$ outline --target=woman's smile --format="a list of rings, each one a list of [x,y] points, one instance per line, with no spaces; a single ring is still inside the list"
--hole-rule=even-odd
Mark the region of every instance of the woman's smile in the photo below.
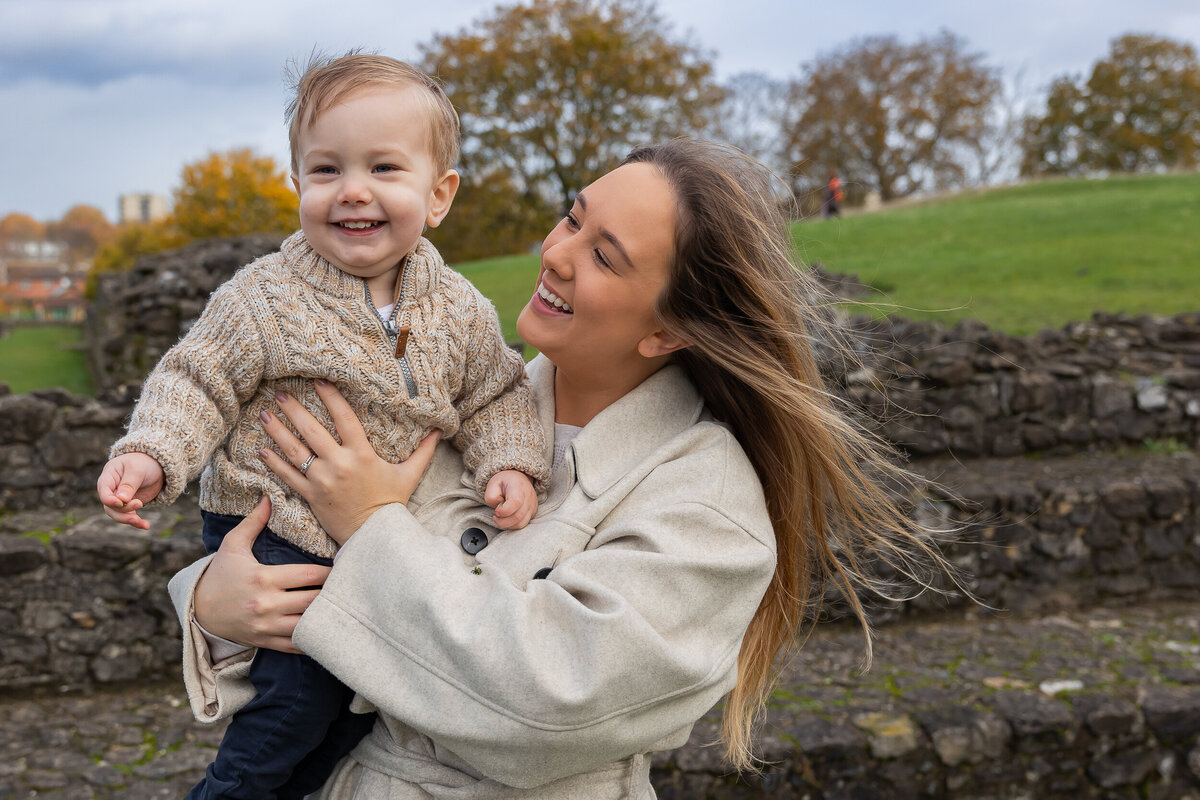
[[[534,306],[542,312],[564,316],[569,316],[573,314],[573,310],[569,304],[548,289],[543,282],[539,282],[534,297],[541,301]]]

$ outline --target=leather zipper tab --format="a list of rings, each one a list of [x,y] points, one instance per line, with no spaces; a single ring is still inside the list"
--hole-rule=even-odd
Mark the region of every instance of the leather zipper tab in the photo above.
[[[410,326],[403,325],[398,328],[395,350],[395,358],[399,359],[404,357],[406,349],[407,340],[410,332]]]

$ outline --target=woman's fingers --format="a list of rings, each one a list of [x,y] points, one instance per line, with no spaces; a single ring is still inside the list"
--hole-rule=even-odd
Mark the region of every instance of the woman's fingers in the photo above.
[[[306,483],[306,477],[286,459],[271,450],[264,449],[259,452],[260,458],[270,470],[286,483],[290,488],[303,496],[307,496],[303,488]]]
[[[308,449],[319,456],[326,456],[340,446],[320,422],[294,398],[281,390],[274,395],[281,410],[299,433]],[[292,462],[298,466],[306,459],[308,454],[306,453],[297,461]],[[286,451],[289,457],[293,459],[293,453]]]
[[[344,445],[354,448],[364,445],[370,446],[360,420],[344,397],[333,383],[320,379],[316,379],[315,384],[316,391],[329,412],[339,436]]]
[[[276,443],[292,467],[299,467],[313,452],[305,442],[294,434],[278,417],[263,410],[260,414],[260,419],[264,430]],[[293,401],[293,405],[300,406]],[[296,476],[300,474],[297,469]]]

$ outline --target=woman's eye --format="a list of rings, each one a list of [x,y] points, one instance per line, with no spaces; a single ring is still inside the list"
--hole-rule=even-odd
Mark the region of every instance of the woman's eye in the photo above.
[[[573,229],[578,229],[579,227],[578,222],[572,214],[568,213],[564,219],[564,220],[568,226]]]
[[[592,251],[595,259],[598,264],[606,269],[611,269],[609,264],[603,253],[598,248]]]

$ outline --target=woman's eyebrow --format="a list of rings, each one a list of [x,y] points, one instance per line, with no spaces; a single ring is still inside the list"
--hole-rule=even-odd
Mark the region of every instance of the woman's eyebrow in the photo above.
[[[619,253],[631,269],[637,270],[636,266],[632,261],[624,247],[616,237],[608,229],[601,228],[599,231],[600,236],[610,243]],[[576,201],[585,212],[587,209],[587,201],[583,192],[579,192],[576,196]]]

